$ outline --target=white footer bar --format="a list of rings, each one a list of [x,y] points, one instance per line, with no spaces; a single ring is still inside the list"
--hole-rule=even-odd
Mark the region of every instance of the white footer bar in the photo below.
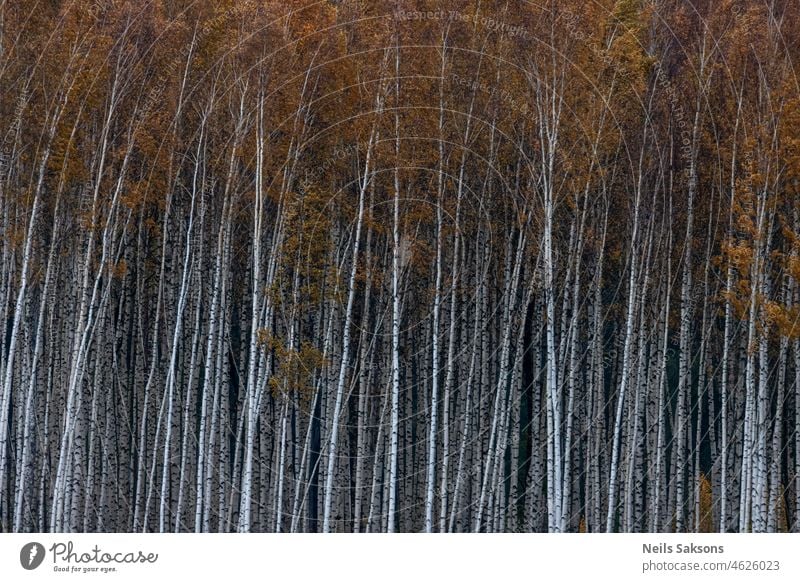
[[[711,534],[695,535],[661,534],[462,534],[456,535],[394,534],[353,535],[289,534],[0,534],[0,580],[93,580],[113,582],[151,580],[305,580],[354,582],[362,580],[396,581],[545,580],[720,580],[800,580],[800,534]]]

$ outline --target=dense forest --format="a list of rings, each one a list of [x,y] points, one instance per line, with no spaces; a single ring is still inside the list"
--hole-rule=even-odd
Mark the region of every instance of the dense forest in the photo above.
[[[2,532],[695,532],[800,531],[800,87],[800,4],[794,0],[447,0],[0,0],[0,521]]]

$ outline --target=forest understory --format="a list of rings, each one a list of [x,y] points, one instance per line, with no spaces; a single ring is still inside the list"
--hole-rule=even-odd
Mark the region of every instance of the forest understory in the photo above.
[[[800,178],[800,4],[794,0],[547,0],[541,3],[489,0],[0,0],[0,532],[800,532]]]

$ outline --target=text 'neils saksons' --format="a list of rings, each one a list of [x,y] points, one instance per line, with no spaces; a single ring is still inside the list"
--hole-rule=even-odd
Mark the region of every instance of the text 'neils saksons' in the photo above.
[[[724,553],[724,547],[715,545],[677,544],[658,543],[660,544],[643,544],[642,549],[643,553],[661,553],[659,554],[672,553],[684,554],[693,553]]]

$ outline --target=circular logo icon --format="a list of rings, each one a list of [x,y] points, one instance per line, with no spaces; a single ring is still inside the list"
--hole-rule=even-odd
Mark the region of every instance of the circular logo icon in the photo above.
[[[20,562],[23,568],[27,570],[33,570],[41,565],[45,557],[45,549],[42,544],[35,542],[31,542],[24,545],[20,552]]]

